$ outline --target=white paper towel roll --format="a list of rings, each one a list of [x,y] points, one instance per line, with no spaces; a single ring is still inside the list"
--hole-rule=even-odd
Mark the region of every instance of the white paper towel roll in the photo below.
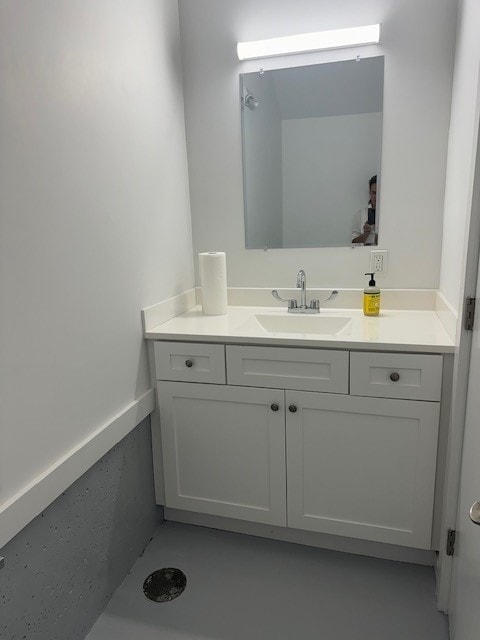
[[[223,252],[206,252],[204,253],[199,253],[199,262],[200,278],[202,294],[203,315],[223,315],[227,313],[227,287],[226,264],[226,254]]]

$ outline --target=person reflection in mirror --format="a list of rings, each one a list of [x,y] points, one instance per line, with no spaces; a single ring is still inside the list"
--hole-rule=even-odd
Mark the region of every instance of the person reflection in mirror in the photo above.
[[[378,226],[376,223],[376,208],[377,186],[377,176],[375,175],[369,179],[369,199],[368,206],[360,210],[355,214],[353,228],[352,232],[353,236],[352,243],[367,245],[377,245],[378,241]]]

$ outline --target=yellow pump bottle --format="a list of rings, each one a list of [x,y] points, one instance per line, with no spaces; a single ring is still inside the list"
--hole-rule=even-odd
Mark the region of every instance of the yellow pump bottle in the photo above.
[[[380,311],[380,288],[376,284],[374,277],[374,273],[366,273],[365,275],[371,275],[368,286],[364,288],[363,305],[363,311],[365,316],[378,316]]]

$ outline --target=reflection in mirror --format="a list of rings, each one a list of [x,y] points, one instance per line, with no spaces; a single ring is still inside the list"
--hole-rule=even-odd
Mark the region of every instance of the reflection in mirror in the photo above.
[[[351,246],[378,243],[379,223],[376,205],[377,191],[376,178],[380,171],[383,106],[383,56],[308,66],[250,73],[240,75],[246,244],[246,249]]]

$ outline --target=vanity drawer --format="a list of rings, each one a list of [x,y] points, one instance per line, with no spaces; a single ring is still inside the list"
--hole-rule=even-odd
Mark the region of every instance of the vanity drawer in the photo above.
[[[157,341],[154,345],[156,376],[160,380],[198,382],[222,384],[226,383],[224,345],[166,342]]]
[[[419,400],[440,401],[442,377],[442,365],[443,359],[441,355],[429,355],[353,352],[350,355],[350,395]]]
[[[227,376],[228,384],[235,385],[316,391],[348,394],[348,352],[344,351],[269,347],[232,346],[226,346],[227,368]]]

